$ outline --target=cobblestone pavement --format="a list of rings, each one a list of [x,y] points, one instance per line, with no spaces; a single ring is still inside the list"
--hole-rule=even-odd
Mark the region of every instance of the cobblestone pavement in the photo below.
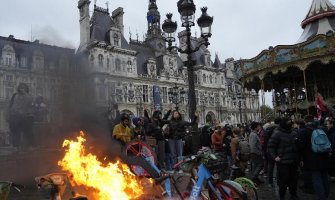
[[[36,187],[32,186],[27,188],[21,193],[16,192],[18,191],[12,191],[9,200],[43,200],[47,199],[42,197],[44,196],[38,191]],[[276,190],[272,188],[268,188],[267,186],[262,186],[258,188],[259,200],[272,200],[276,199],[275,191]],[[298,193],[298,197],[299,196],[301,200],[314,200],[316,199],[315,195],[308,194],[302,193],[299,189]],[[330,194],[329,200],[331,200],[335,199],[335,183],[331,183],[331,196]],[[69,193],[65,196],[69,197]],[[68,198],[63,198],[66,199],[70,199]],[[288,196],[287,199],[289,199]]]

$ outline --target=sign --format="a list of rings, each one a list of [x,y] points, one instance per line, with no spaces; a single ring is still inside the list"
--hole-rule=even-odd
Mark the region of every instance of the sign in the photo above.
[[[161,100],[160,91],[160,87],[158,86],[153,86],[153,90],[154,110],[161,110]]]

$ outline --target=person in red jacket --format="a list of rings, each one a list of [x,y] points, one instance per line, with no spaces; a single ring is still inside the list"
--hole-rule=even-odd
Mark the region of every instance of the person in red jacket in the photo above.
[[[225,147],[224,141],[225,133],[225,129],[222,128],[220,129],[215,130],[211,137],[211,141],[213,146],[214,151],[217,152],[223,152]]]

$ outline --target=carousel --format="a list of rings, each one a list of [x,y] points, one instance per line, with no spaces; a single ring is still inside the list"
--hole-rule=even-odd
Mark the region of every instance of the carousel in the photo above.
[[[313,0],[311,7],[306,17],[302,22],[301,25],[304,30],[297,43],[293,45],[280,45],[263,50],[260,54],[251,59],[240,60],[240,65],[242,69],[244,86],[249,90],[253,89],[262,93],[262,104],[265,105],[265,92],[271,92],[273,99],[273,105],[276,115],[294,116],[298,118],[307,114],[316,115],[318,110],[324,107],[329,108],[335,106],[335,8],[329,0]]]

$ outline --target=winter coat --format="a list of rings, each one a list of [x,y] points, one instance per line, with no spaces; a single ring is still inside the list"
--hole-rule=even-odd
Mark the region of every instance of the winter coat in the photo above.
[[[131,129],[127,126],[126,127],[121,123],[117,125],[116,125],[113,130],[112,136],[116,139],[124,143],[125,143],[129,142],[132,138],[133,137]]]
[[[161,141],[165,139],[162,128],[165,124],[169,123],[169,121],[167,121],[167,119],[169,116],[171,112],[171,110],[170,110],[164,115],[163,119],[159,119],[156,121],[151,120],[151,122],[147,124],[146,130],[146,134],[150,136],[155,137],[155,138],[157,141]],[[146,110],[145,111],[145,117],[149,119],[150,119],[148,114]],[[156,117],[158,116],[154,116],[152,117]]]
[[[182,139],[185,137],[186,133],[186,126],[192,126],[196,124],[196,117],[193,122],[187,122],[182,120],[178,120],[172,119],[169,121],[169,132],[168,137],[169,139],[173,139],[177,140]]]
[[[291,164],[296,163],[298,162],[298,158],[296,145],[296,141],[291,131],[292,130],[288,130],[281,128],[283,127],[277,127],[279,128],[275,129],[269,141],[268,146],[268,152],[270,156],[270,158],[274,160],[277,156],[281,159],[279,163],[282,164]]]
[[[217,151],[222,151],[224,150],[223,145],[224,134],[220,133],[218,133],[217,131],[215,132],[211,135],[211,141],[213,145],[214,150]]]
[[[249,137],[249,141],[250,151],[251,154],[255,154],[261,156],[262,156],[262,149],[259,136],[258,135],[256,132],[252,131]]]

